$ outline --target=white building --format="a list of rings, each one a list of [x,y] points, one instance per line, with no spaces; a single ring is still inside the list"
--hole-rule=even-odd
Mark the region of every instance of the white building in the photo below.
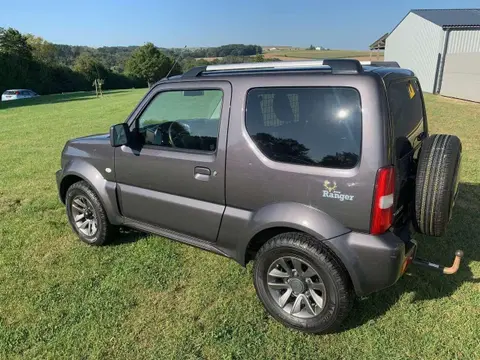
[[[480,9],[431,9],[427,10],[411,10],[386,38],[385,53],[385,61],[397,61],[401,67],[408,68],[414,71],[419,79],[424,91],[469,100],[480,102]]]

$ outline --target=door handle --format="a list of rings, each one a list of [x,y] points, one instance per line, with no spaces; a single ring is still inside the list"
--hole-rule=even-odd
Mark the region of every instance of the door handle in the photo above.
[[[196,180],[203,181],[209,181],[211,173],[211,171],[209,168],[203,167],[199,167],[199,166],[194,168],[194,177]]]

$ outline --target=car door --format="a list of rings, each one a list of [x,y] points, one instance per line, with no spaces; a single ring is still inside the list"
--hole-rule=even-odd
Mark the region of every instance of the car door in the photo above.
[[[133,139],[129,146],[124,145],[115,149],[115,171],[119,194],[121,211],[126,218],[145,224],[191,236],[204,241],[216,241],[218,231],[225,206],[225,172],[226,138],[228,124],[231,94],[231,83],[220,81],[167,83],[156,86],[144,99],[131,116],[129,123]]]

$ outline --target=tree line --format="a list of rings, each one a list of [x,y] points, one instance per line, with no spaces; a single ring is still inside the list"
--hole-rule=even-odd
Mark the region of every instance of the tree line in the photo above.
[[[262,54],[262,47],[258,45],[231,44],[218,47],[214,47],[182,50],[183,49],[174,49],[173,52],[181,52],[183,57],[203,58],[208,57],[215,57],[238,56],[250,56],[260,54]]]
[[[30,34],[23,34],[14,28],[5,29],[0,27],[0,94],[7,89],[18,88],[29,88],[40,94],[45,94],[91,90],[94,79],[101,79],[105,81],[104,89],[113,89],[137,87],[144,87],[146,82],[136,75],[117,73],[108,68],[94,56],[87,52],[81,52],[77,54],[73,62],[68,65],[60,61],[56,46],[41,38]]]
[[[9,88],[29,88],[41,94],[91,90],[94,82],[101,79],[104,89],[114,89],[149,86],[167,75],[179,74],[195,66],[207,65],[213,63],[236,63],[250,61],[264,61],[261,47],[257,45],[234,44],[211,48],[183,49],[171,49],[159,48],[150,42],[142,46],[110,47],[95,48],[84,46],[77,46],[54,44],[32,34],[23,34],[12,28],[0,28],[0,93]],[[207,62],[203,57],[221,57]]]

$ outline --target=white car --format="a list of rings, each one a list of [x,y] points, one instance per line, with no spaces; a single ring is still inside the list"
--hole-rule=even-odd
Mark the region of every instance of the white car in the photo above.
[[[34,97],[39,96],[38,94],[31,90],[27,89],[13,89],[11,90],[6,90],[2,95],[1,99],[2,101],[6,101],[22,99],[30,98]]]

